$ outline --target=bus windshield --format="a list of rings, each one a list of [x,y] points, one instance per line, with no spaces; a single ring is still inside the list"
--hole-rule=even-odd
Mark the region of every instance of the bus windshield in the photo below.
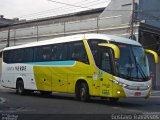
[[[131,45],[122,43],[110,42],[118,46],[120,50],[120,58],[114,60],[112,56],[113,52],[110,48],[105,47],[101,46],[98,46],[99,43],[107,43],[106,41],[102,40],[89,40],[88,42],[92,52],[95,62],[96,66],[100,69],[108,73],[113,74],[121,78],[123,78],[132,81],[145,81],[149,80],[150,76],[149,69],[149,65],[147,56],[145,54],[144,49],[140,46]],[[115,60],[115,68],[113,64]]]
[[[149,72],[149,65],[147,57],[145,54],[144,49],[140,46],[127,45],[125,44],[117,43],[118,46],[120,50],[120,58],[115,62],[117,75],[122,78],[134,81],[145,81],[149,80],[150,73]]]

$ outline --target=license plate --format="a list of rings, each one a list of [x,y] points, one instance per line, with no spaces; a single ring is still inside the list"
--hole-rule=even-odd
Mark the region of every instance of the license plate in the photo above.
[[[141,92],[135,92],[135,96],[141,96]]]

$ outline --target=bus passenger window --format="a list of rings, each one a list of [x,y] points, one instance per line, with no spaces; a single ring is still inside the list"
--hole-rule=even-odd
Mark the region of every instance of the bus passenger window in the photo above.
[[[89,45],[92,52],[92,54],[94,58],[95,63],[98,68],[105,71],[109,73],[111,73],[111,69],[110,50],[108,48],[104,47],[101,47],[97,45],[100,43],[106,43],[106,41],[104,40],[96,40],[96,39],[94,40],[90,39],[92,40],[88,40]]]
[[[107,51],[103,53],[102,54],[102,60],[101,69],[109,73],[111,73],[111,70],[110,67],[111,69],[110,64],[109,52]]]
[[[24,62],[32,62],[33,60],[33,51],[34,53],[33,48],[27,48],[25,49],[24,50]]]
[[[87,55],[83,42],[81,41],[77,41],[79,42],[73,42],[68,45],[68,47],[69,51],[68,49],[69,53],[68,56],[70,60],[74,60],[86,63],[88,64],[88,62],[89,64]]]
[[[35,61],[37,62],[50,61],[51,59],[50,55],[51,57],[51,47],[49,46],[43,46],[41,47],[37,47],[35,50],[35,55],[34,53],[36,60]]]
[[[56,44],[58,45],[53,45],[52,50],[52,58],[51,56],[52,60],[60,61],[63,61],[67,59],[67,48],[66,44]]]
[[[24,49],[17,49],[19,50],[15,50],[13,53],[15,56],[13,62],[16,63],[20,63],[24,62]]]

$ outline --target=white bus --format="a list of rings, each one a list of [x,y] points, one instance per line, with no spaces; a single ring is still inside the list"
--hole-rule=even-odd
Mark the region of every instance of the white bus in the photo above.
[[[95,96],[108,98],[111,101],[116,101],[120,98],[133,97],[137,97],[148,98],[150,94],[152,83],[151,85],[151,81],[148,60],[145,52],[151,53],[155,59],[155,62],[158,63],[158,55],[154,51],[148,50],[144,50],[140,43],[132,40],[115,36],[110,35],[98,34],[83,34],[79,35],[76,35],[58,38],[16,46],[10,47],[3,49],[2,54],[3,61],[2,62],[2,75],[1,82],[4,87],[12,88],[16,89],[18,94],[24,94],[29,91],[39,91],[43,93],[59,92],[68,93],[72,93],[76,95],[76,98],[82,101],[88,101],[91,96]]]

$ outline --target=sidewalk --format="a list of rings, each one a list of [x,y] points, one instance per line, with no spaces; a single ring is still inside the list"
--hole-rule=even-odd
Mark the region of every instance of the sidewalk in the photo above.
[[[1,84],[0,85],[0,89],[5,89]]]
[[[4,90],[9,89],[12,90],[10,88],[6,88],[4,87],[0,84],[0,89],[1,91]]]
[[[160,90],[152,90],[151,92],[151,96],[160,96]]]

